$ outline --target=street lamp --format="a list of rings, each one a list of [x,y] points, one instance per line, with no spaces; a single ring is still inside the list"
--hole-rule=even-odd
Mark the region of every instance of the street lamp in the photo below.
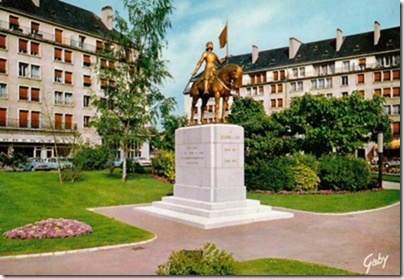
[[[379,173],[378,180],[380,188],[382,188],[382,177],[383,159],[383,133],[379,132],[381,133],[378,133],[378,155]]]

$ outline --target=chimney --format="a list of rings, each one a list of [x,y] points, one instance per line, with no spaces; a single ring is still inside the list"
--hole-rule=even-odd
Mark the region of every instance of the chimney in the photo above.
[[[342,30],[338,28],[337,30],[336,41],[336,51],[338,52],[340,50],[343,43],[343,34]]]
[[[375,46],[378,45],[380,37],[381,37],[380,26],[379,22],[375,21],[374,26],[374,44]]]
[[[258,48],[256,45],[253,45],[252,48],[252,64],[256,64],[255,63],[257,60],[259,55]]]
[[[113,30],[113,10],[111,6],[106,6],[102,8],[102,20],[103,24],[107,27],[108,30]]]
[[[293,59],[296,55],[302,43],[302,42],[297,39],[293,37],[291,37],[289,43],[289,59]]]
[[[33,4],[37,7],[39,8],[40,6],[40,0],[32,0]]]

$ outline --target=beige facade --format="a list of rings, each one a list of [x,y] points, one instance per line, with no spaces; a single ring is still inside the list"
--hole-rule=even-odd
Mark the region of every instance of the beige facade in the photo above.
[[[101,139],[93,128],[88,127],[90,120],[97,113],[91,104],[91,95],[103,96],[104,92],[101,83],[96,76],[93,68],[99,58],[96,51],[109,46],[104,37],[96,34],[61,24],[57,21],[48,20],[16,9],[0,6],[0,152],[10,153],[17,150],[31,157],[40,157],[44,158],[54,156],[52,127],[56,130],[58,141],[64,143],[72,142],[71,131],[77,128],[84,142],[96,145],[101,144]],[[112,14],[112,8],[106,6],[102,11],[105,24],[102,29],[113,27],[108,14]],[[138,156],[149,157],[149,148],[147,143],[141,148],[132,151]],[[68,11],[71,6],[55,0],[58,5],[66,5],[64,9],[68,16],[76,16]],[[97,17],[97,24],[103,24],[101,19]],[[41,1],[32,1],[39,5]],[[93,14],[85,10],[86,14]]]

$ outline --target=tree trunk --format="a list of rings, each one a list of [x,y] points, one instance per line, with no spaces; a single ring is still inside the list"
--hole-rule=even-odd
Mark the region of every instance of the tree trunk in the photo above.
[[[126,144],[123,144],[123,157],[122,174],[122,181],[126,183],[127,181],[127,148]]]

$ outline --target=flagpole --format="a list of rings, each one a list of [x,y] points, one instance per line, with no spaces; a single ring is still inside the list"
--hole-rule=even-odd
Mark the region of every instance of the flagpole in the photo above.
[[[228,64],[229,52],[229,32],[228,19],[228,15],[227,18],[226,22],[227,30],[227,36],[226,51],[226,64]]]

